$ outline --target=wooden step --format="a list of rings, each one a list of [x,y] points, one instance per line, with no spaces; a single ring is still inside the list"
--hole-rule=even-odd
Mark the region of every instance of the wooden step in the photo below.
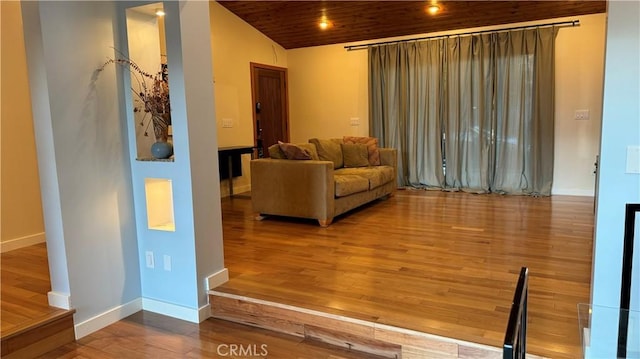
[[[212,317],[280,332],[353,350],[387,358],[502,358],[502,352],[500,348],[443,337],[416,331],[308,309],[219,291],[211,290],[209,294]],[[541,358],[529,354],[527,358]]]
[[[21,358],[34,358],[66,344],[73,342],[75,339],[73,316],[76,310],[66,310],[60,309],[21,324],[1,334],[1,352],[0,356],[4,359]]]

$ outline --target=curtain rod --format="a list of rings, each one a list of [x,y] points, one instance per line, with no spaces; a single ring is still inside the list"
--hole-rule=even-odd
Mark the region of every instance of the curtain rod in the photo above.
[[[533,25],[514,27],[490,30],[476,31],[445,35],[439,35],[424,37],[413,38],[409,39],[388,41],[356,45],[348,45],[343,47],[348,51],[365,49],[370,46],[374,46],[406,42],[417,41],[440,38],[446,38],[456,36],[461,36],[494,32],[498,32],[523,29],[545,27],[551,26],[566,27],[572,27],[581,25],[579,20],[571,20],[573,21],[568,21],[549,23],[537,25]]]

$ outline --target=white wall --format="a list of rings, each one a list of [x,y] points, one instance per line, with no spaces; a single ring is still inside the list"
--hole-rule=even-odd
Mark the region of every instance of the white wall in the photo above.
[[[211,66],[212,60],[211,40],[209,36],[201,34],[209,34],[210,18],[208,3],[200,1],[191,1],[181,4],[181,47],[185,88],[185,99],[187,103],[188,132],[190,151],[190,169],[193,207],[194,245],[196,263],[197,295],[199,308],[206,307],[205,313],[200,309],[200,322],[210,316],[209,302],[207,290],[212,281],[221,284],[228,280],[227,270],[224,266],[222,219],[216,149],[218,148],[214,94],[213,71]],[[200,116],[213,121],[203,120]]]
[[[555,142],[553,194],[561,194],[593,196],[595,187],[594,163],[599,152],[600,133],[602,114],[602,96],[604,65],[604,50],[606,17],[605,13],[579,17],[581,24],[578,28],[565,28],[560,30],[556,41],[556,81]],[[575,120],[575,110],[588,109],[591,113],[588,121]]]
[[[216,2],[211,0],[210,4],[211,31],[215,90],[217,138],[220,147],[241,145],[254,146],[254,139],[253,108],[251,94],[250,62],[287,68],[287,51]],[[243,155],[243,176],[234,180],[234,193],[250,190],[249,161],[251,156]],[[222,180],[220,189],[223,196],[228,195],[228,180]],[[230,119],[234,127],[228,128],[222,128],[222,119]]]
[[[219,183],[216,166],[217,146],[214,119],[213,91],[210,40],[207,35],[210,27],[208,3],[197,1],[168,2],[164,8],[171,17],[166,21],[167,46],[176,155],[175,162],[137,161],[135,127],[127,71],[111,66],[99,73],[95,72],[107,59],[115,56],[113,48],[126,48],[124,10],[133,3],[115,2],[72,1],[68,2],[26,2],[22,4],[26,47],[47,238],[52,288],[49,298],[52,305],[76,309],[75,320],[76,337],[81,337],[139,310],[144,309],[196,322],[206,319],[210,315],[206,290],[210,282],[223,283],[228,277],[223,260]],[[176,232],[153,231],[147,228],[145,201],[144,178],[167,178],[173,181]],[[155,268],[147,268],[144,264],[145,251],[154,251]],[[164,268],[164,255],[171,256],[171,269]]]
[[[557,21],[580,19],[581,26],[561,29],[557,37],[556,56],[556,127],[553,194],[593,195],[595,180],[593,164],[598,153],[601,116],[605,13],[552,20]],[[288,50],[290,90],[291,138],[293,142],[304,142],[313,137],[341,137],[345,135],[368,135],[368,79],[367,50],[360,50],[348,52],[343,48],[344,44]],[[590,109],[590,121],[574,121],[575,109]],[[416,35],[409,37],[465,32],[466,30]],[[360,126],[350,126],[351,117],[359,117]],[[514,24],[514,26],[545,23],[551,20]],[[478,28],[473,30],[483,30],[488,28]]]
[[[600,171],[596,216],[596,227],[592,270],[591,303],[594,307],[591,336],[592,346],[589,357],[616,357],[617,313],[603,312],[597,309],[603,307],[620,308],[622,254],[625,211],[625,203],[640,203],[640,174],[626,173],[627,147],[640,145],[640,27],[640,3],[633,1],[609,1],[608,6],[608,18],[606,42],[606,56]],[[640,268],[634,267],[632,277],[632,288],[640,288]],[[640,303],[637,291],[632,293],[631,310],[640,311]],[[634,250],[635,262],[640,254],[640,238],[635,238]]]
[[[165,32],[173,133],[174,161],[136,161],[135,137],[132,133],[136,125],[131,106],[131,92],[126,92],[126,115],[128,121],[133,190],[136,215],[143,309],[198,323],[210,316],[206,291],[209,277],[220,273],[225,281],[228,276],[224,268],[223,257],[219,181],[217,171],[217,148],[211,58],[208,3],[199,1],[165,2]],[[174,228],[168,232],[148,227],[145,180],[150,178],[170,180],[172,185]],[[146,266],[146,252],[154,257],[154,266]],[[131,3],[119,3],[122,14]],[[148,41],[157,42],[157,35],[152,34]],[[166,255],[171,265],[164,265]],[[126,89],[128,77],[124,76]]]
[[[346,135],[361,136],[369,136],[368,62],[367,51],[346,51],[343,44],[288,50],[289,63],[291,136],[291,142],[306,142],[313,137],[322,138],[341,137]],[[359,118],[359,126],[351,126],[351,118]]]
[[[109,67],[97,77],[96,70],[108,57],[113,57],[115,6],[113,2],[22,2],[30,86],[33,110],[52,288],[51,302],[60,306],[70,305],[77,310],[74,318],[78,336],[78,323],[83,323],[99,315],[117,312],[116,316],[126,314],[127,305],[140,297],[140,285],[131,181],[124,123],[121,117],[115,70]]]

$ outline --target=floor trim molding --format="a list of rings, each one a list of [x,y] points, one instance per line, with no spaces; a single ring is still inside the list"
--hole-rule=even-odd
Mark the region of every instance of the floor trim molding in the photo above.
[[[200,319],[203,314],[200,312],[206,312],[208,305],[206,305],[198,309],[190,308],[174,304],[160,301],[148,298],[142,298],[142,309],[148,311],[195,323],[201,323]]]
[[[143,309],[141,297],[137,299],[111,309],[75,325],[75,335],[76,339],[79,339],[127,317]]]
[[[207,285],[206,290],[208,291],[213,289],[229,281],[229,276],[228,269],[224,268],[210,275],[206,278],[206,283]]]
[[[211,308],[210,304],[207,304],[199,308],[198,313],[199,319],[198,317],[199,323],[200,323],[206,320],[211,317]]]
[[[578,189],[574,189],[560,188],[558,189],[552,189],[551,194],[554,195],[580,196],[590,197],[594,197],[594,189],[590,190]]]
[[[47,293],[48,303],[50,306],[67,310],[71,310],[71,302],[70,295],[65,293],[51,291]]]
[[[234,185],[233,189],[234,195],[246,192],[249,192],[251,189],[251,184],[248,184],[244,185]],[[230,196],[229,193],[228,185],[227,180],[222,180],[221,183],[221,198],[228,197]]]

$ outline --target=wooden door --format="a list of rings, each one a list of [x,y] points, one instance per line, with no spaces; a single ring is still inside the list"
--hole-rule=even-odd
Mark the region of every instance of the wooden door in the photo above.
[[[254,142],[258,152],[258,157],[268,157],[268,147],[280,141],[289,142],[288,107],[287,76],[287,69],[273,66],[251,63],[251,75],[254,122]]]

